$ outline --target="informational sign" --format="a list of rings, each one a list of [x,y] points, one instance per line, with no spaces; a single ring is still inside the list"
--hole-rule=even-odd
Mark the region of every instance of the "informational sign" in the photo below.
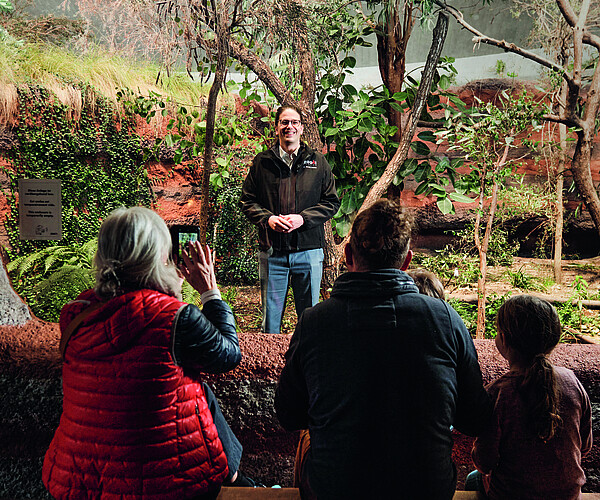
[[[56,179],[18,179],[19,197],[19,231],[21,240],[62,240],[62,225],[61,214],[62,210],[61,195],[61,181]]]

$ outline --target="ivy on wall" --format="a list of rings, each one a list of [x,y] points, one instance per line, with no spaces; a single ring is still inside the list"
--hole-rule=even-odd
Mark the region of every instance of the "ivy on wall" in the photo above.
[[[132,132],[132,122],[121,121],[112,103],[88,85],[78,82],[71,87],[81,92],[81,114],[76,118],[73,108],[64,104],[46,88],[32,84],[19,88],[19,124],[14,130],[18,142],[9,152],[10,166],[4,168],[9,180],[8,199],[11,211],[4,220],[13,254],[28,253],[57,243],[42,241],[19,241],[17,191],[19,178],[58,179],[62,180],[62,213],[63,245],[82,244],[97,236],[101,221],[114,209],[121,206],[150,205],[153,196],[143,161],[143,153],[139,137]]]

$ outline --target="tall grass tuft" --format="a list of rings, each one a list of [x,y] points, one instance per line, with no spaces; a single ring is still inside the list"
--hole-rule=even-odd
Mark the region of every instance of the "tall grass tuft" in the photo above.
[[[54,93],[62,103],[73,108],[70,112],[75,119],[81,109],[82,95],[71,83],[82,82],[88,83],[117,105],[117,90],[124,88],[129,88],[145,96],[151,91],[169,97],[174,102],[189,106],[201,105],[208,91],[208,86],[192,81],[186,73],[173,73],[169,76],[164,75],[157,83],[160,68],[157,64],[129,59],[108,52],[99,48],[95,48],[83,54],[77,54],[65,48],[41,43],[11,41],[7,43],[0,42],[0,125],[14,125],[16,111],[16,87],[33,82],[46,87]]]

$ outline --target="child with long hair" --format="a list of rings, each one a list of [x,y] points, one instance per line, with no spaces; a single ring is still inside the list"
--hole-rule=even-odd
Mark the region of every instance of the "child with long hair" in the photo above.
[[[585,475],[581,465],[581,457],[592,447],[591,407],[588,395],[572,370],[552,365],[547,358],[561,338],[561,327],[558,315],[554,307],[547,301],[528,295],[510,297],[499,309],[496,320],[497,326],[496,347],[509,364],[509,371],[486,387],[494,403],[494,412],[489,429],[475,440],[472,456],[478,471],[470,474],[465,485],[466,489],[483,489],[491,500],[515,498],[568,500],[580,498],[581,487],[585,482]],[[469,488],[476,482],[479,488]]]

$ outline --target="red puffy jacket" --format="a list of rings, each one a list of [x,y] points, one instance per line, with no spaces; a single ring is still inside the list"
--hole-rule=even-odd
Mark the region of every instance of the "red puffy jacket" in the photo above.
[[[185,376],[182,369],[174,363],[172,355],[172,327],[177,311],[185,304],[170,296],[151,290],[139,290],[114,298],[97,311],[88,316],[69,341],[63,367],[63,411],[58,429],[45,456],[43,467],[43,482],[56,499],[100,498],[105,499],[183,499],[196,496],[219,487],[228,473],[227,461],[200,382]],[[87,291],[63,309],[60,324],[62,331],[76,315],[97,299],[92,291]]]

